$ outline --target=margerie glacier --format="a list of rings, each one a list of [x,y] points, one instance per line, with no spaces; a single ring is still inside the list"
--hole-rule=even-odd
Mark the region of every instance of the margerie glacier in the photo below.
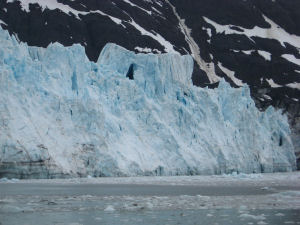
[[[297,167],[286,116],[270,107],[264,112],[257,111],[247,86],[237,89],[231,88],[225,81],[221,81],[217,89],[203,89],[193,86],[191,80],[193,61],[191,57],[172,54],[155,55],[149,54],[136,54],[114,44],[107,44],[101,53],[97,63],[90,62],[85,55],[84,48],[79,45],[64,47],[56,43],[51,45],[46,49],[28,46],[18,41],[0,28],[0,177],[29,178],[45,178],[87,176],[183,175],[228,173],[233,171],[249,173],[260,172],[292,171]]]

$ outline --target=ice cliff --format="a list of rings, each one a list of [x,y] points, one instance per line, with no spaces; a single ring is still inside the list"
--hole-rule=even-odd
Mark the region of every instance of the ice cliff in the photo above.
[[[216,174],[236,171],[245,173],[286,171],[295,170],[295,157],[286,116],[270,107],[264,112],[257,111],[247,86],[237,89],[232,88],[222,80],[217,89],[203,89],[193,86],[191,80],[193,61],[191,57],[172,54],[155,55],[149,54],[136,54],[114,44],[107,44],[101,53],[97,63],[90,62],[85,55],[84,49],[79,45],[64,47],[56,43],[52,44],[46,48],[28,47],[25,43],[20,43],[0,28],[0,177],[29,178],[41,178],[83,176],[178,175],[189,174]]]

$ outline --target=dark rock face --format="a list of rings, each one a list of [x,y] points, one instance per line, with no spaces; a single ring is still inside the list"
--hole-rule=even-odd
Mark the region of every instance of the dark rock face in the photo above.
[[[66,46],[78,43],[85,47],[86,53],[90,60],[96,61],[104,45],[110,41],[133,51],[159,53],[175,51],[181,54],[193,54],[196,62],[192,79],[195,85],[214,87],[218,81],[211,76],[222,77],[233,86],[239,86],[238,81],[248,84],[258,107],[263,110],[272,105],[283,110],[288,115],[293,135],[296,151],[300,153],[300,23],[300,1],[296,0],[209,0],[129,0],[85,0],[52,0],[57,6],[45,7],[46,3],[40,0],[40,4],[35,3],[23,6],[20,1],[6,0],[0,0],[0,23],[2,27],[17,36],[19,40],[27,43],[32,46],[40,46],[45,47],[52,42],[59,42]],[[257,28],[269,31],[262,35],[255,33]],[[294,40],[289,42],[283,38],[284,34]],[[217,26],[225,28],[220,30]],[[193,40],[196,46],[192,46]]]
[[[183,54],[189,53],[183,49],[189,49],[183,35],[177,26],[178,22],[167,4],[163,3],[162,7],[158,4],[153,4],[136,1],[136,3],[146,11],[140,10],[136,7],[131,6],[122,0],[110,1],[107,0],[103,1],[89,0],[83,2],[79,0],[73,1],[59,1],[67,6],[71,9],[83,12],[77,16],[71,13],[67,14],[58,9],[52,10],[47,8],[43,10],[38,4],[29,4],[30,13],[22,10],[19,1],[8,3],[5,0],[0,2],[0,19],[5,22],[8,26],[2,25],[3,29],[8,29],[11,34],[16,34],[20,40],[28,43],[28,45],[45,47],[52,42],[59,42],[66,46],[69,46],[75,43],[79,43],[85,47],[87,55],[90,60],[96,61],[104,45],[109,42],[116,43],[130,50],[134,51],[136,46],[142,48],[149,47],[164,52],[164,47],[158,42],[149,36],[144,35],[131,24],[129,22],[133,20],[146,30],[153,33],[164,34],[164,38],[172,43],[177,51]],[[121,26],[104,14],[123,21]],[[153,9],[160,9],[159,13]],[[101,9],[101,13],[96,11]],[[146,12],[151,12],[151,16]]]

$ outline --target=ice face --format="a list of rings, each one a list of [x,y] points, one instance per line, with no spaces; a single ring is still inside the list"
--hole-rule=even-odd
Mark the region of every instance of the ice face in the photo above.
[[[81,45],[65,47],[55,43],[45,48],[29,47],[23,43],[19,43],[5,31],[0,30],[0,177],[32,178],[43,178],[77,176],[119,176],[152,175],[215,174],[237,171],[246,173],[261,172],[290,171],[295,169],[296,162],[287,119],[280,111],[269,108],[264,112],[259,112],[255,106],[247,86],[237,89],[231,88],[225,81],[221,81],[217,89],[204,89],[193,86],[191,79],[193,61],[191,57],[174,54],[153,55],[149,54],[136,54],[114,44],[107,44],[103,50],[97,63],[89,62]]]

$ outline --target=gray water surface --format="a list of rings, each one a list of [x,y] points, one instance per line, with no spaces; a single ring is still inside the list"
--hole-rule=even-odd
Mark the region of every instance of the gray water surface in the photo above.
[[[197,185],[193,186],[165,185],[114,184],[93,184],[83,183],[79,184],[39,183],[14,183],[0,183],[0,225],[36,224],[43,224],[113,224],[216,224],[231,224],[235,225],[242,224],[300,224],[300,210],[294,207],[289,208],[285,201],[291,201],[299,195],[288,195],[300,189],[296,186],[280,186],[264,188],[260,186],[247,185],[239,186],[205,186]],[[277,195],[282,192],[288,194]]]
[[[232,186],[189,186],[159,185],[149,185],[127,184],[39,184],[17,183],[0,183],[0,197],[19,195],[37,195],[41,196],[46,195],[87,195],[85,194],[100,196],[121,196],[125,195],[140,196],[168,196],[189,195],[193,196],[197,195],[216,196],[250,195],[263,195],[273,193],[275,193],[275,190],[271,188],[265,190],[260,187],[250,186],[242,186],[238,187]],[[288,190],[295,187],[284,186],[276,187],[276,189],[284,189]]]

